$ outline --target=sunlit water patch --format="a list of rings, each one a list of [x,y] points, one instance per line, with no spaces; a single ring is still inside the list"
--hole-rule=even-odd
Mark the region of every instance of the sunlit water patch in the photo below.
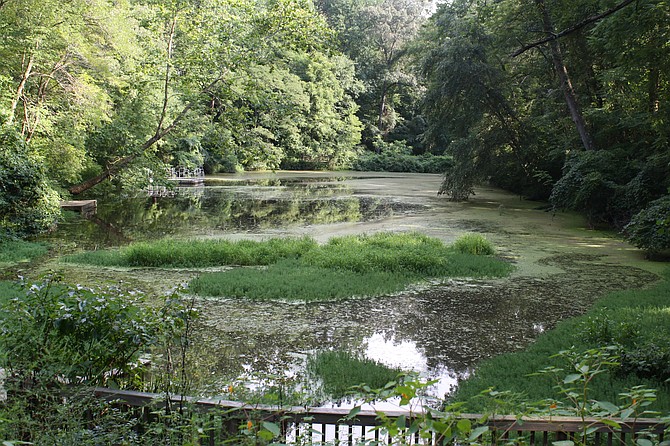
[[[205,343],[221,353],[210,366],[212,373],[218,376],[221,389],[209,388],[215,395],[237,376],[248,372],[245,367],[250,368],[261,374],[283,374],[283,370],[293,374],[303,366],[307,355],[323,350],[338,349],[360,354],[385,364],[420,373],[424,378],[439,380],[430,392],[439,397],[447,393],[483,359],[525,347],[542,332],[555,326],[557,321],[583,313],[599,295],[608,291],[645,284],[654,278],[650,273],[623,267],[598,263],[590,258],[589,269],[584,268],[585,259],[558,256],[546,262],[560,262],[568,272],[543,278],[520,277],[513,280],[479,281],[450,281],[396,296],[303,304],[292,304],[224,299],[204,299],[199,301],[203,316],[199,332]]]

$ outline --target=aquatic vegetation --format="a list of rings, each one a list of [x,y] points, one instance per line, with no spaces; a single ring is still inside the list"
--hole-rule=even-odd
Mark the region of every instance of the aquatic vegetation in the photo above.
[[[637,386],[658,389],[657,397],[650,409],[665,411],[670,410],[670,386],[667,380],[670,375],[668,364],[670,357],[670,313],[667,309],[670,302],[670,270],[663,281],[650,288],[641,290],[629,290],[611,293],[597,301],[592,309],[582,316],[562,321],[556,328],[541,335],[536,342],[523,351],[502,355],[485,361],[479,365],[475,374],[461,383],[453,399],[460,401],[468,400],[469,410],[478,411],[484,410],[484,400],[472,398],[489,387],[523,394],[528,401],[536,401],[552,397],[555,393],[555,382],[543,376],[528,376],[548,367],[562,367],[561,358],[553,356],[558,352],[569,350],[581,351],[613,345],[617,353],[617,365],[590,383],[591,397],[596,400],[617,401],[621,390]]]
[[[199,295],[288,300],[325,300],[356,296],[377,296],[401,291],[410,284],[435,277],[503,277],[513,269],[511,265],[496,258],[458,253],[438,240],[418,233],[379,233],[372,235],[346,236],[331,239],[327,244],[320,246],[311,238],[278,238],[265,241],[191,240],[166,240],[136,243],[117,250],[86,252],[65,257],[64,261],[102,266],[159,267],[267,266],[263,269],[239,268],[230,271],[203,274],[189,283],[191,291]]]
[[[351,271],[307,266],[294,261],[284,261],[262,269],[250,268],[238,268],[227,271],[202,274],[190,282],[189,289],[195,294],[209,296],[241,297],[253,299],[272,300],[287,300],[310,301],[339,299],[355,296],[372,296],[385,295],[403,290],[408,284],[418,280],[417,276],[405,274],[394,274],[382,271],[373,271],[362,273]]]
[[[320,379],[325,393],[336,399],[340,399],[353,393],[353,387],[382,388],[388,383],[397,380],[401,370],[397,368],[392,368],[373,360],[355,355],[344,351],[323,351],[309,357],[307,369],[310,374]]]
[[[457,251],[464,254],[481,255],[492,255],[496,253],[492,243],[480,234],[469,233],[461,236],[452,244],[453,248]]]
[[[240,266],[261,265],[269,265],[286,258],[296,258],[317,247],[317,243],[313,239],[304,238],[275,238],[265,241],[255,241],[249,240],[231,241],[223,239],[209,240],[182,240],[164,239],[156,241],[134,243],[117,250],[90,251],[64,257],[62,261],[70,263],[80,263],[100,266],[153,267],[175,268],[184,267],[210,267],[230,265]]]

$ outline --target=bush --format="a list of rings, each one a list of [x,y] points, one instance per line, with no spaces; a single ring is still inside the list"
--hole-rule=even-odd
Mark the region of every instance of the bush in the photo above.
[[[6,371],[4,386],[9,396],[0,406],[0,439],[15,440],[17,444],[126,444],[125,435],[132,433],[132,420],[114,419],[114,409],[92,399],[91,386],[102,385],[117,387],[142,388],[142,369],[138,365],[138,356],[157,344],[164,347],[184,335],[186,319],[193,313],[174,295],[162,309],[147,309],[139,306],[140,298],[136,293],[123,293],[117,289],[98,290],[80,287],[67,287],[49,278],[40,283],[16,285],[0,282],[0,319],[0,368]]]
[[[16,134],[13,130],[2,127],[0,131],[0,231],[21,236],[39,233],[48,229],[55,223],[60,213],[60,207],[59,196],[48,183],[45,171],[40,164],[29,156],[25,143],[20,135]]]
[[[456,251],[463,254],[480,255],[493,255],[495,252],[493,245],[483,236],[479,234],[464,234],[455,241],[452,246]]]
[[[450,169],[453,164],[453,160],[451,156],[443,155],[434,155],[430,153],[425,153],[421,155],[412,155],[409,150],[396,141],[388,144],[379,153],[367,152],[360,155],[352,164],[352,169],[359,171],[411,172],[416,173],[444,173]]]
[[[639,248],[645,250],[651,255],[670,248],[670,195],[650,202],[648,206],[633,217],[630,222],[624,229],[625,234],[629,241]]]

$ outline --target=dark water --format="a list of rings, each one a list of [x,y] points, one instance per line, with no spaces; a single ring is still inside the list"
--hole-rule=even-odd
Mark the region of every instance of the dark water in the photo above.
[[[254,232],[270,228],[283,228],[301,225],[314,225],[344,222],[359,222],[385,218],[393,215],[419,212],[423,206],[401,202],[392,198],[357,194],[349,187],[335,180],[328,179],[322,180],[287,179],[281,180],[243,181],[228,182],[223,185],[178,188],[169,190],[174,196],[153,197],[143,194],[133,197],[99,200],[97,216],[89,220],[83,220],[76,215],[69,215],[49,238],[67,239],[78,241],[80,247],[87,248],[118,246],[134,241],[171,237],[215,236],[233,232]]]
[[[491,281],[448,281],[424,284],[399,295],[305,304],[198,298],[195,304],[202,314],[193,341],[194,380],[210,395],[224,394],[229,385],[241,379],[257,384],[268,377],[299,383],[305,380],[306,356],[325,349],[345,349],[390,365],[420,372],[424,377],[439,380],[432,393],[443,396],[482,359],[522,348],[562,319],[583,313],[597,297],[608,291],[641,286],[653,280],[652,274],[640,270],[607,263],[597,256],[553,253],[540,261],[564,272],[537,277],[521,277]],[[164,237],[223,236],[242,233],[251,234],[270,228],[306,227],[331,223],[380,221],[397,216],[422,216],[429,208],[412,199],[397,198],[391,190],[374,193],[352,186],[352,178],[299,178],[212,182],[206,187],[178,189],[173,197],[131,197],[114,201],[100,200],[98,216],[91,221],[72,215],[49,237],[53,240],[68,240],[85,249],[122,245],[133,241]],[[131,272],[105,272],[106,278],[126,280],[129,273],[147,282],[173,277],[175,284],[196,272],[140,271]]]

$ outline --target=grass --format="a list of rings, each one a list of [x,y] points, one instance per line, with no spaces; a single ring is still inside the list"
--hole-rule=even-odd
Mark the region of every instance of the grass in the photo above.
[[[621,352],[620,365],[594,379],[589,387],[592,399],[621,404],[619,394],[627,389],[640,385],[658,390],[657,400],[650,408],[666,413],[670,412],[670,385],[667,380],[670,376],[670,270],[662,281],[648,289],[623,291],[609,294],[599,300],[589,312],[579,317],[560,322],[555,329],[545,333],[525,350],[496,357],[481,363],[473,376],[462,382],[452,400],[468,401],[468,409],[475,412],[484,410],[487,406],[487,399],[475,398],[481,392],[492,387],[499,391],[509,391],[522,394],[525,401],[538,401],[548,398],[558,398],[552,380],[547,376],[528,376],[550,366],[565,368],[568,364],[552,356],[559,352],[573,347],[577,352],[609,345],[618,345]],[[566,375],[572,372],[566,370]]]
[[[319,246],[313,239],[305,238],[277,238],[264,241],[243,240],[234,242],[227,240],[178,240],[164,239],[159,241],[134,243],[118,250],[90,251],[64,257],[62,260],[69,263],[80,263],[98,266],[151,267],[177,268],[190,267],[213,267],[227,265],[247,266],[256,265],[269,265],[286,258],[296,258]]]
[[[453,247],[456,251],[464,254],[481,255],[493,255],[495,252],[494,248],[491,242],[484,237],[483,235],[479,234],[468,233],[461,236],[454,242]]]
[[[182,241],[163,240],[157,242],[132,244],[119,250],[90,252],[64,257],[64,261],[102,266],[161,267],[262,266],[266,268],[237,268],[226,272],[206,273],[191,281],[189,287],[195,294],[211,296],[244,297],[255,299],[300,300],[305,301],[343,298],[354,296],[379,296],[403,290],[410,284],[436,277],[501,277],[507,275],[513,268],[510,264],[489,256],[462,254],[438,240],[418,233],[380,233],[372,235],[362,235],[333,238],[327,244],[320,246],[310,238],[286,238],[263,241],[192,240]]]
[[[4,304],[14,297],[15,297],[21,292],[20,288],[16,283],[7,281],[0,281],[0,305]]]
[[[190,282],[189,289],[195,294],[209,296],[242,297],[266,300],[289,300],[310,301],[340,299],[355,296],[375,296],[384,295],[403,290],[407,284],[417,280],[416,276],[375,271],[364,273],[307,266],[302,265],[294,261],[285,261],[270,266],[264,269],[240,268],[222,272],[203,274]]]
[[[401,371],[397,368],[392,368],[367,358],[362,358],[344,351],[322,351],[308,358],[308,372],[321,380],[324,392],[335,399],[340,399],[352,393],[353,387],[366,385],[372,389],[381,388],[388,383],[397,379]]]
[[[0,240],[0,264],[6,263],[8,264],[12,264],[31,260],[44,255],[48,252],[48,246],[43,243],[32,242],[21,240]]]

